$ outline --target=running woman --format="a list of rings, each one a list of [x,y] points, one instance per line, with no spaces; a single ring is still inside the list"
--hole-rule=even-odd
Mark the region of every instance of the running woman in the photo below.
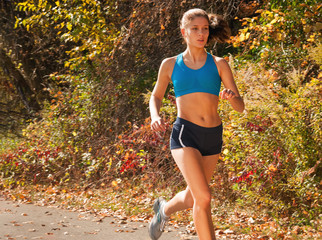
[[[170,142],[171,153],[187,184],[186,190],[180,192],[167,202],[161,198],[156,200],[153,207],[155,214],[149,226],[149,235],[152,240],[159,239],[171,214],[189,208],[193,208],[193,219],[199,240],[216,240],[211,213],[211,192],[209,184],[215,170],[222,147],[222,135],[223,129],[221,120],[217,110],[220,97],[229,101],[234,110],[244,112],[244,103],[239,93],[230,68],[225,59],[212,55],[205,50],[206,43],[213,41],[224,42],[230,38],[230,30],[227,22],[217,15],[209,14],[201,9],[192,9],[184,13],[180,23],[181,32],[186,44],[186,50],[177,56],[167,58],[161,63],[156,84],[153,90],[149,103],[151,118],[151,130],[156,131],[165,131],[165,122],[159,115],[162,100],[169,83],[172,82],[175,94],[177,107],[177,119],[173,126]],[[222,81],[224,89],[220,91]]]

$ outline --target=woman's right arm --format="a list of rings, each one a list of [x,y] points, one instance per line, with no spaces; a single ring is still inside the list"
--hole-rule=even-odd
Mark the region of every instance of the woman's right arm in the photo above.
[[[155,131],[164,131],[165,129],[165,125],[163,119],[161,118],[159,113],[160,111],[162,100],[166,91],[168,85],[171,80],[171,65],[172,59],[168,58],[168,59],[163,60],[160,67],[156,84],[152,92],[151,97],[149,103],[150,112],[151,120],[151,129]]]

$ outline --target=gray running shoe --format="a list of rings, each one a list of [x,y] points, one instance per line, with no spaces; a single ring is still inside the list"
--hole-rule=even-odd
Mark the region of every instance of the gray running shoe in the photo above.
[[[166,202],[164,199],[160,198],[159,198],[154,202],[153,209],[155,213],[155,214],[152,220],[149,225],[149,235],[152,240],[156,240],[159,239],[164,229],[166,223],[169,219],[169,217],[166,217],[161,214],[162,211]]]

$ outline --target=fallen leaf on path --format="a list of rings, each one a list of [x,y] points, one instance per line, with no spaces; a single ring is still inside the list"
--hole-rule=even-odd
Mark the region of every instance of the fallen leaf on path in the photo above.
[[[25,221],[27,222],[23,222],[23,224],[33,224],[35,222],[31,221]]]
[[[248,221],[249,224],[254,224],[255,222],[255,221],[251,216]]]
[[[224,231],[224,234],[234,234],[234,231],[229,229],[228,229]]]

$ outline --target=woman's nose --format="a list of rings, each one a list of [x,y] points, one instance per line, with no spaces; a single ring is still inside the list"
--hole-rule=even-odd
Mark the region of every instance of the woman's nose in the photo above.
[[[202,35],[203,34],[203,30],[201,29],[198,30],[198,35]]]

